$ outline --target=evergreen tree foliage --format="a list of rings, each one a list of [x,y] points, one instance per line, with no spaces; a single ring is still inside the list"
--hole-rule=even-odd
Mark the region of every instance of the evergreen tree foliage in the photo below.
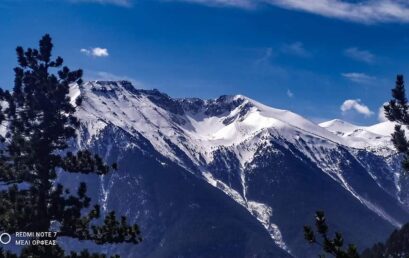
[[[398,258],[405,257],[403,258],[409,257],[409,224],[406,224],[401,228],[393,231],[393,233],[389,237],[385,243],[386,244],[380,243],[375,244],[372,248],[365,250],[362,254],[362,258]]]
[[[392,142],[399,153],[403,153],[402,167],[406,172],[409,171],[409,142],[401,125],[405,126],[409,128],[409,124],[408,101],[405,92],[404,79],[403,75],[397,75],[395,86],[392,90],[392,95],[393,99],[386,105],[384,107],[385,114],[388,120],[397,123],[394,133],[392,135]]]
[[[396,122],[395,129],[392,135],[392,142],[398,152],[403,155],[402,164],[402,168],[405,174],[400,176],[409,176],[409,143],[402,125],[409,129],[409,108],[405,90],[404,79],[403,75],[397,75],[396,79],[395,86],[392,90],[392,99],[384,107],[385,116],[389,121]],[[409,223],[394,231],[385,243],[378,243],[366,250],[361,255],[362,258],[398,258],[409,257]],[[304,226],[304,232],[305,238],[309,243],[321,245],[324,251],[336,257],[359,257],[354,246],[349,246],[347,251],[341,250],[343,240],[340,234],[336,233],[334,239],[328,239],[327,234],[328,228],[325,222],[325,218],[323,212],[317,212],[316,217],[316,224],[317,230],[323,239],[322,244],[318,242],[312,229],[308,226]]]
[[[311,244],[315,244],[321,246],[321,247],[325,253],[330,255],[337,258],[359,258],[358,251],[354,245],[348,245],[347,250],[343,250],[344,240],[341,233],[335,232],[334,238],[329,238],[328,233],[329,229],[327,224],[324,212],[320,211],[316,212],[315,220],[316,232],[309,226],[304,226],[304,236],[307,241]],[[321,257],[325,257],[325,254],[319,256]],[[316,239],[320,236],[320,240]]]
[[[74,116],[75,106],[82,104],[79,98],[75,104],[70,102],[69,87],[71,83],[81,83],[82,70],[72,71],[63,64],[63,58],[52,59],[53,44],[50,36],[45,34],[40,41],[38,49],[17,47],[18,66],[14,69],[15,75],[13,92],[0,90],[0,123],[7,133],[0,137],[0,183],[5,190],[0,191],[0,231],[12,234],[17,231],[34,232],[42,232],[57,228],[58,236],[92,241],[97,244],[138,243],[142,240],[138,226],[128,224],[126,217],[117,218],[114,212],[110,212],[104,219],[100,218],[100,206],[91,204],[91,200],[87,195],[87,184],[80,182],[76,193],[72,193],[62,185],[56,182],[58,169],[68,173],[98,174],[103,175],[116,168],[116,164],[107,166],[100,157],[86,150],[81,150],[75,153],[68,151],[68,142],[76,137],[76,130],[79,125],[78,119]],[[91,254],[86,251],[67,254],[58,246],[31,246],[24,248],[19,256],[5,251],[1,252],[0,257],[73,257],[106,257],[103,255]]]
[[[400,176],[408,176],[409,168],[409,142],[401,125],[408,127],[409,129],[409,122],[408,101],[406,97],[404,81],[403,75],[397,75],[395,86],[392,90],[392,98],[387,105],[384,106],[385,115],[389,121],[396,122],[397,124],[392,135],[392,141],[397,151],[403,155],[402,166],[405,174]],[[400,229],[394,231],[385,243],[377,243],[372,248],[365,250],[362,254],[362,258],[383,257],[389,257],[393,258],[398,257],[409,257],[409,224],[406,224]]]

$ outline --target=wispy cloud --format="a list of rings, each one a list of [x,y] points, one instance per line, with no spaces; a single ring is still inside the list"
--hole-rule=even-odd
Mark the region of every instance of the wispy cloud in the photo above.
[[[110,4],[125,7],[131,7],[132,5],[132,0],[69,0],[70,2],[77,3],[89,3],[106,4]]]
[[[247,9],[252,9],[256,7],[257,3],[260,0],[167,0],[169,1],[182,2],[186,2],[200,4],[217,7],[237,7]]]
[[[302,57],[310,57],[311,55],[311,53],[305,49],[303,43],[301,42],[295,42],[293,43],[284,45],[282,48],[282,52],[288,54],[297,56]]]
[[[278,47],[276,51],[271,47],[268,47],[260,50],[264,51],[263,52],[262,56],[255,61],[256,64],[270,64],[272,59],[280,54],[291,55],[304,58],[311,57],[312,55],[309,51],[305,49],[303,43],[301,42],[296,42],[288,44],[284,44],[280,47]]]
[[[310,1],[288,0],[263,0],[267,3],[285,8],[308,12],[328,17],[366,23],[387,22],[409,22],[409,3],[406,1],[394,0],[374,0],[354,1],[354,2],[342,0],[318,0]]]
[[[348,99],[343,102],[344,103],[340,106],[340,110],[344,113],[345,113],[352,110],[356,112],[365,116],[365,117],[369,117],[373,115],[374,113],[366,105],[362,103],[360,99]]]
[[[270,47],[269,47],[262,51],[264,51],[264,52],[262,56],[255,61],[255,65],[256,63],[257,65],[262,64],[269,63],[274,53],[273,54],[273,49]]]
[[[311,1],[295,0],[156,0],[161,1],[187,2],[217,7],[235,7],[245,9],[253,9],[260,5],[266,5],[275,6],[286,9],[300,11],[327,17],[356,22],[369,24],[391,22],[409,23],[409,2],[404,0],[360,0],[356,1],[340,0],[315,0]],[[67,1],[79,3],[83,2],[103,4],[111,4],[125,7],[129,7],[137,0],[67,0]]]
[[[364,73],[352,72],[349,73],[342,73],[341,75],[345,78],[353,82],[363,84],[367,84],[372,82],[377,78]]]
[[[388,104],[387,102],[385,103],[379,108],[378,113],[378,121],[380,122],[384,122],[389,120],[386,117],[384,109],[384,105]]]
[[[88,56],[99,57],[105,57],[109,56],[108,49],[104,48],[97,47],[93,48],[89,48],[87,49],[83,48],[79,51],[82,53]]]
[[[366,50],[362,50],[356,47],[352,47],[350,48],[349,48],[344,51],[345,55],[352,59],[363,62],[368,63],[373,63],[375,60],[375,55],[371,53],[372,52]]]
[[[286,93],[289,98],[293,98],[294,96],[294,94],[289,88]]]
[[[255,7],[258,1],[259,0],[156,0],[158,1],[169,2],[173,1],[174,2],[185,2],[205,5],[215,7],[235,7],[247,9],[251,9]],[[133,3],[138,0],[67,0],[75,3],[90,3],[105,4],[109,4],[126,7],[131,7]]]
[[[402,0],[362,0],[358,1],[334,0],[315,0],[311,1],[295,0],[172,0],[175,1],[180,1],[218,6],[231,6],[248,9],[260,4],[266,4],[292,10],[302,11],[327,17],[356,22],[369,24],[373,23],[388,22],[409,22],[409,2]]]

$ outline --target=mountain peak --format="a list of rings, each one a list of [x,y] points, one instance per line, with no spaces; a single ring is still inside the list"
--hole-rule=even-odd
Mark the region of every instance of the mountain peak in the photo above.
[[[137,90],[132,84],[130,81],[123,80],[119,81],[101,80],[97,80],[93,81],[88,81],[81,85],[81,88],[85,90],[90,89],[94,91],[107,92],[111,92],[121,90],[125,90],[133,92]]]
[[[368,183],[374,187],[385,178],[381,172],[372,177],[373,170],[368,170],[370,174],[363,179],[364,167],[360,168],[359,173],[350,173],[352,166],[358,167],[364,155],[376,161],[375,157],[365,151],[373,151],[385,156],[391,155],[390,139],[370,132],[368,128],[358,126],[339,119],[332,120],[318,125],[290,111],[273,108],[241,95],[224,95],[215,99],[205,100],[198,98],[173,98],[158,90],[135,89],[130,82],[95,81],[72,86],[72,99],[81,94],[83,101],[76,114],[81,120],[80,135],[84,141],[90,143],[95,140],[107,145],[105,156],[115,155],[115,148],[121,151],[137,148],[150,155],[153,149],[165,157],[153,156],[165,169],[172,162],[192,173],[197,175],[222,191],[249,211],[263,225],[277,245],[287,250],[287,243],[281,232],[287,233],[288,229],[274,220],[275,199],[260,199],[260,196],[277,196],[283,191],[291,191],[294,185],[301,186],[301,189],[314,189],[324,183],[338,194],[342,187],[347,191],[338,198],[344,200],[348,193],[376,215],[391,225],[400,225],[399,217],[394,217],[377,206],[378,198],[373,204],[366,197],[374,191],[366,191]],[[351,133],[342,135],[331,132],[342,129]],[[304,190],[307,199],[314,200],[308,194],[316,191]],[[305,184],[306,174],[315,184]],[[117,137],[117,131],[111,128],[119,128],[124,134]],[[133,160],[137,152],[133,152],[127,158]],[[382,131],[384,126],[371,129]],[[325,179],[321,180],[320,171],[324,173]],[[256,195],[254,191],[261,191],[263,195]],[[356,183],[363,182],[365,189]],[[153,148],[147,148],[148,141]],[[136,168],[135,173],[144,170]],[[165,173],[171,179],[172,173]],[[393,178],[386,183],[394,183]],[[363,150],[357,153],[356,148]]]
[[[340,119],[334,119],[329,121],[321,123],[318,125],[320,126],[327,129],[328,130],[335,133],[344,134],[349,133],[357,129],[361,128],[360,126],[350,123]]]
[[[84,98],[81,108],[84,117],[88,117],[92,124],[105,127],[100,123],[116,125],[127,131],[132,132],[138,131],[148,139],[153,141],[165,135],[175,144],[179,144],[180,139],[197,148],[202,148],[201,154],[210,153],[210,149],[225,146],[237,145],[264,133],[272,134],[295,143],[301,135],[328,140],[333,143],[360,148],[375,145],[382,145],[389,140],[374,132],[383,128],[372,128],[354,125],[338,118],[318,125],[291,111],[273,108],[258,102],[243,95],[223,95],[214,99],[186,98],[173,98],[158,90],[136,89],[129,81],[92,81],[79,85],[74,85],[71,90],[71,101],[80,95]],[[168,143],[157,142],[157,147],[161,148]],[[92,131],[97,135],[99,128],[95,127]],[[176,134],[169,134],[175,131],[179,132]]]
[[[259,130],[272,127],[279,128],[294,128],[291,130],[301,130],[331,139],[335,140],[332,134],[328,134],[327,130],[320,127],[301,116],[287,110],[276,109],[265,105],[243,95],[223,95],[215,99],[209,99],[205,100],[198,98],[173,98],[158,90],[154,90],[136,89],[129,81],[89,81],[79,86],[75,84],[72,88],[71,96],[72,100],[79,95],[85,96],[87,109],[91,109],[98,112],[99,116],[110,116],[111,112],[117,114],[117,119],[119,119],[118,113],[126,113],[128,117],[122,119],[122,121],[129,120],[130,116],[149,115],[144,119],[150,119],[150,114],[142,114],[149,107],[150,113],[155,112],[159,112],[158,107],[161,108],[160,112],[163,116],[170,117],[172,121],[178,121],[187,120],[192,117],[199,122],[211,119],[223,122],[218,126],[226,126],[235,121],[248,129],[254,133]],[[132,109],[132,114],[122,111],[126,108]]]

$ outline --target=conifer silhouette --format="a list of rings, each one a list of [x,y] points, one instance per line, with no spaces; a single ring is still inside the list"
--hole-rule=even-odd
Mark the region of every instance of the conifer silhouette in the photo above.
[[[96,222],[100,217],[100,206],[91,204],[91,200],[87,195],[87,185],[80,181],[76,193],[72,193],[57,181],[57,169],[70,173],[96,174],[103,175],[116,169],[116,164],[109,166],[98,156],[87,150],[81,150],[74,153],[67,151],[69,140],[75,138],[79,122],[74,115],[75,109],[69,97],[69,84],[74,83],[81,84],[82,70],[72,71],[63,64],[63,58],[52,59],[52,38],[47,34],[39,41],[39,49],[17,47],[18,66],[14,69],[15,75],[13,92],[0,89],[0,122],[6,134],[0,137],[0,184],[8,190],[0,190],[0,230],[11,234],[18,231],[35,232],[51,231],[51,226],[57,227],[58,235],[83,240],[90,240],[97,244],[138,243],[142,240],[138,226],[128,224],[126,217],[117,218],[114,212],[110,212],[101,223]],[[27,246],[18,256],[9,252],[1,251],[0,257],[30,257],[34,258],[53,257],[106,257],[99,254],[90,254],[87,250],[77,253],[64,254],[62,247],[58,246]],[[76,105],[81,105],[81,99],[77,99]]]

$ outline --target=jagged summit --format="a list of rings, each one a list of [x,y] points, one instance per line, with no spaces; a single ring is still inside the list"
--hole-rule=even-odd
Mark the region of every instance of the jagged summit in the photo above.
[[[203,112],[208,115],[221,115],[226,112],[228,112],[236,108],[247,99],[245,96],[239,95],[224,95],[217,98],[204,100],[199,98],[172,98],[156,89],[149,90],[145,89],[138,89],[133,86],[131,82],[123,80],[125,81],[89,81],[80,86],[72,86],[77,88],[84,93],[91,91],[95,93],[95,95],[105,95],[105,97],[118,97],[118,95],[113,93],[127,92],[137,96],[144,95],[152,102],[161,107],[175,114],[182,115],[186,112],[191,113],[196,113]]]
[[[265,105],[243,95],[224,95],[217,98],[204,100],[199,98],[173,98],[168,95],[157,90],[136,89],[129,81],[89,81],[80,86],[74,84],[71,88],[71,97],[73,102],[80,94],[84,101],[80,113],[89,119],[96,119],[100,123],[91,123],[94,128],[90,131],[96,134],[103,126],[103,120],[105,124],[111,123],[131,132],[137,131],[154,142],[158,142],[162,138],[158,134],[167,136],[172,143],[179,144],[181,138],[196,148],[195,153],[200,153],[206,161],[212,158],[208,156],[212,149],[222,146],[238,145],[255,137],[267,133],[294,143],[298,141],[299,137],[307,135],[311,138],[322,139],[332,143],[362,149],[368,148],[377,151],[382,150],[382,155],[389,155],[393,150],[389,143],[389,137],[394,127],[387,122],[369,127],[358,126],[339,119],[335,119],[318,125],[299,115],[287,110],[276,109]],[[167,144],[157,144],[163,149]],[[96,128],[95,124],[99,124],[101,128]]]
[[[72,87],[71,95],[73,100],[81,94],[84,101],[81,109],[88,118],[92,114],[96,120],[112,123],[130,131],[138,130],[149,138],[159,138],[153,133],[159,131],[162,135],[166,135],[174,141],[181,135],[185,138],[191,140],[193,145],[207,153],[211,147],[237,145],[263,132],[267,132],[291,141],[295,140],[297,136],[303,134],[325,139],[341,144],[345,144],[342,139],[304,118],[290,111],[271,108],[243,95],[229,96],[225,95],[216,99],[206,100],[195,98],[175,99],[157,90],[135,89],[130,82],[122,81],[94,81],[87,82],[80,86],[76,85]],[[180,135],[169,135],[169,129],[175,129]]]
[[[388,138],[390,133],[378,133],[382,126],[364,127],[355,125],[339,119],[332,120],[318,125],[290,111],[272,108],[242,95],[224,95],[214,99],[205,100],[198,98],[173,98],[157,90],[136,89],[129,81],[89,81],[80,86],[74,85],[71,91],[72,102],[81,94],[85,101],[82,109],[86,110],[86,117],[92,114],[101,121],[108,121],[126,129],[139,130],[150,135],[152,130],[167,134],[165,128],[173,128],[177,127],[179,132],[184,132],[182,136],[191,138],[195,141],[200,141],[199,146],[213,146],[238,144],[265,131],[293,142],[300,135],[307,135],[328,140],[338,144],[360,148],[365,148],[373,145],[377,148]],[[377,141],[382,138],[382,142]],[[374,144],[373,139],[377,140]]]

